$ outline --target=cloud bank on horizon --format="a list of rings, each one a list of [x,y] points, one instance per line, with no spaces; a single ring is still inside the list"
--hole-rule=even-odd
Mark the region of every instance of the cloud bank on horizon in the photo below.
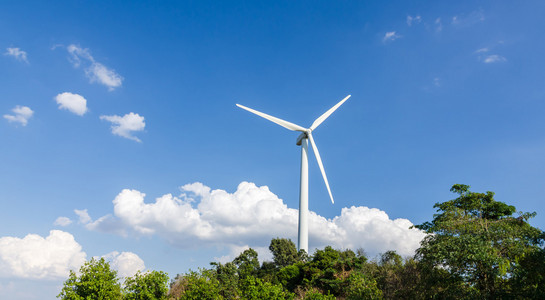
[[[154,203],[145,203],[145,194],[136,190],[124,189],[113,199],[113,214],[108,214],[93,221],[86,210],[75,210],[81,224],[90,230],[117,234],[124,236],[157,235],[179,248],[190,248],[198,246],[213,246],[237,249],[245,245],[255,248],[266,247],[273,237],[286,237],[297,241],[298,210],[289,207],[265,186],[259,187],[249,182],[241,182],[233,194],[220,189],[213,190],[199,182],[181,186],[182,194],[178,197],[167,194],[156,199]],[[393,220],[382,210],[362,206],[342,208],[341,215],[329,220],[311,211],[309,215],[309,239],[311,248],[318,248],[330,245],[337,248],[364,249],[368,254],[373,255],[394,249],[403,256],[413,255],[425,235],[422,231],[409,228],[413,225],[409,220],[400,218]]]

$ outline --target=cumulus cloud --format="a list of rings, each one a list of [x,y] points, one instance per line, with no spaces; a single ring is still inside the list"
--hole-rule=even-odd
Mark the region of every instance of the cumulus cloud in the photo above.
[[[286,237],[297,241],[298,211],[289,207],[265,186],[259,187],[252,183],[242,182],[233,194],[219,189],[213,190],[199,182],[181,186],[182,194],[178,197],[167,194],[156,199],[154,203],[144,203],[145,194],[139,191],[126,189],[120,192],[113,201],[113,215],[108,216],[110,221],[116,220],[117,227],[112,227],[107,230],[100,226],[100,219],[88,224],[95,224],[95,230],[114,232],[124,231],[136,235],[158,235],[180,248],[189,248],[197,245],[227,247],[236,252],[246,245],[250,245],[254,248],[267,247],[271,239],[277,237]],[[311,248],[321,247],[329,245],[339,248],[364,248],[369,254],[375,254],[390,250],[395,250],[402,255],[412,255],[425,234],[417,229],[409,229],[412,224],[408,219],[390,219],[384,211],[374,208],[352,206],[348,208],[343,208],[340,215],[329,220],[313,212],[309,212],[309,240]]]
[[[130,277],[137,273],[137,271],[142,271],[146,268],[144,262],[137,254],[130,252],[121,252],[115,251],[102,256],[102,257],[109,261],[112,267],[118,271],[118,275],[122,277]]]
[[[19,48],[7,48],[5,53],[3,54],[14,57],[17,60],[22,61],[28,64],[27,53]]]
[[[70,60],[76,69],[82,65],[85,65],[85,72],[87,77],[89,78],[90,82],[97,82],[106,86],[111,91],[118,87],[122,85],[123,77],[118,74],[112,69],[110,69],[101,63],[97,62],[90,53],[89,49],[80,47],[72,44],[67,47],[67,50],[70,55]]]
[[[488,64],[490,63],[505,62],[506,60],[506,58],[502,56],[498,55],[489,55],[485,57],[484,56],[483,62]]]
[[[69,233],[57,230],[51,230],[48,237],[45,238],[35,234],[30,234],[21,239],[16,237],[0,237],[0,277],[15,277],[31,279],[58,279],[67,277],[70,269],[77,269],[82,265],[85,260],[86,254],[82,251],[82,247],[76,242],[73,236]]]
[[[412,26],[412,24],[417,24],[421,22],[422,20],[420,15],[414,16],[415,17],[408,15],[406,21],[408,25],[408,26]]]
[[[386,32],[383,38],[383,42],[393,41],[401,37],[400,35],[396,34],[396,32],[394,31],[390,32]]]
[[[59,226],[67,226],[72,223],[72,220],[70,218],[66,217],[59,217],[55,220],[54,225]]]
[[[108,121],[112,123],[111,129],[113,134],[121,136],[141,143],[141,140],[131,134],[134,132],[143,131],[145,127],[144,117],[138,114],[132,113],[126,114],[122,117],[117,115],[113,115],[109,116],[105,115],[100,116],[100,119]]]
[[[67,92],[59,94],[54,98],[59,106],[59,109],[64,109],[69,111],[82,117],[88,110],[86,105],[87,101],[84,97],[80,95]]]
[[[21,106],[17,105],[13,110],[12,108],[13,115],[7,114],[6,114],[2,116],[10,122],[13,122],[21,124],[22,126],[26,126],[28,122],[28,121],[32,116],[34,112],[28,107],[26,106]]]

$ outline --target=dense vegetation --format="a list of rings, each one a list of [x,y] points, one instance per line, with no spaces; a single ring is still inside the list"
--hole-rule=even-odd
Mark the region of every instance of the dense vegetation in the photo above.
[[[178,275],[167,285],[168,277],[162,272],[139,273],[125,280],[125,284],[122,288],[116,274],[103,259],[90,261],[81,268],[79,277],[72,271],[58,297],[64,299],[545,299],[545,233],[527,223],[536,213],[519,213],[515,217],[516,207],[494,200],[492,192],[482,193],[471,192],[467,185],[454,185],[451,190],[459,196],[455,199],[434,205],[437,211],[432,221],[414,226],[428,233],[414,257],[404,259],[394,251],[388,251],[370,261],[363,250],[336,250],[329,246],[315,251],[311,256],[298,251],[291,240],[279,238],[272,240],[269,248],[273,255],[273,261],[260,264],[257,252],[252,249],[246,250],[229,263],[212,263],[210,268]]]

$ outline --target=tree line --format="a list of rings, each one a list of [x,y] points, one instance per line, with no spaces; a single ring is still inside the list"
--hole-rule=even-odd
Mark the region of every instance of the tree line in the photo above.
[[[467,185],[456,184],[450,190],[458,195],[455,199],[434,205],[437,210],[433,220],[414,227],[428,233],[413,257],[402,257],[394,251],[388,251],[370,260],[363,250],[337,249],[328,246],[309,255],[303,251],[297,251],[294,243],[290,239],[276,238],[271,241],[269,248],[273,256],[273,261],[259,262],[257,251],[250,248],[244,251],[229,263],[212,262],[209,267],[177,275],[170,283],[167,274],[155,271],[140,273],[126,279],[122,285],[116,273],[104,259],[93,259],[82,266],[78,276],[72,270],[58,297],[62,299],[254,299],[493,299],[545,299],[545,232],[532,226],[527,222],[537,214],[517,212],[514,206],[495,200],[492,192],[480,193],[472,192]]]

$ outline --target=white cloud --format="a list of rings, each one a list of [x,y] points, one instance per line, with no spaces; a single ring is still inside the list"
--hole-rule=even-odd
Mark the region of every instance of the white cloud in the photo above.
[[[486,56],[483,60],[484,63],[490,63],[505,62],[506,60],[506,58],[502,56],[498,55],[488,55],[490,56]]]
[[[122,85],[123,77],[118,74],[113,70],[108,68],[104,65],[96,61],[90,53],[89,49],[80,47],[72,44],[66,48],[70,55],[70,60],[74,66],[74,67],[78,68],[80,65],[85,64],[85,72],[87,76],[90,80],[90,82],[97,82],[106,86],[111,91],[118,87]]]
[[[69,233],[57,230],[51,230],[48,237],[44,238],[35,234],[30,234],[23,238],[11,237],[4,237],[0,238],[0,277],[15,277],[33,279],[57,279],[67,277],[70,269],[77,269],[82,265],[85,260],[86,254],[82,251],[82,247],[75,241],[73,236]]]
[[[110,222],[117,219],[117,226],[104,230],[100,225],[100,219],[94,222],[96,230],[114,232],[124,231],[138,235],[159,235],[171,243],[183,248],[211,245],[221,247],[228,247],[238,251],[247,244],[254,248],[267,247],[271,239],[277,237],[286,237],[297,241],[298,211],[289,207],[265,186],[257,187],[254,183],[242,182],[233,194],[219,189],[213,190],[200,183],[181,186],[182,193],[178,198],[168,194],[158,197],[154,203],[144,203],[145,194],[139,191],[126,189],[117,195],[113,201],[113,216],[109,216]],[[424,237],[424,233],[415,229],[408,229],[413,224],[407,219],[390,219],[384,211],[365,207],[342,208],[341,215],[331,219],[327,219],[313,212],[309,212],[309,239],[311,248],[329,245],[339,248],[364,248],[369,254],[375,254],[389,250],[395,250],[402,255],[412,255],[419,246],[420,240]]]
[[[474,11],[468,14],[458,15],[454,16],[451,20],[451,24],[455,26],[462,26],[464,27],[473,25],[477,23],[485,21],[485,17],[482,11]]]
[[[89,223],[91,221],[91,217],[89,215],[87,211],[87,209],[81,210],[79,210],[75,209],[74,211],[76,215],[78,215],[80,223],[85,224]]]
[[[109,87],[109,90],[113,90],[116,86],[117,87],[121,86],[123,78],[113,70],[109,69],[103,65],[99,63],[93,63],[86,71],[87,76],[90,78],[91,82],[98,82]]]
[[[251,247],[247,245],[242,246],[234,245],[230,245],[229,248],[229,253],[220,257],[214,257],[214,261],[219,262],[224,264],[233,260],[238,256],[244,251],[250,248],[254,249],[258,254],[258,258],[261,262],[266,261],[273,261],[273,255],[268,247]]]
[[[18,48],[9,48],[5,49],[8,50],[3,54],[10,56],[12,56],[17,60],[25,62],[28,64],[27,54],[25,51],[21,50]]]
[[[11,111],[15,114],[13,115],[6,114],[2,116],[10,122],[20,123],[22,126],[26,126],[28,122],[28,121],[32,116],[34,112],[28,107],[26,106],[20,106],[18,105]]]
[[[143,131],[145,127],[144,117],[137,114],[130,112],[132,113],[126,114],[122,117],[117,115],[113,115],[109,116],[103,115],[99,119],[108,121],[112,123],[111,129],[113,134],[121,136],[141,143],[141,140],[131,134],[134,132]]]
[[[441,32],[443,27],[442,26],[441,18],[438,18],[435,20],[436,32]]]
[[[437,77],[433,79],[433,82],[434,86],[439,87],[441,86],[441,83],[439,78]]]
[[[421,21],[422,20],[420,15],[418,15],[414,17],[410,16],[407,16],[406,23],[407,21],[408,26],[412,26],[413,23],[416,24],[420,23]]]
[[[114,251],[103,256],[106,260],[110,262],[111,266],[118,271],[118,275],[121,277],[130,277],[137,273],[137,271],[144,271],[145,267],[144,261],[137,255],[131,252],[122,252]]]
[[[475,51],[475,53],[485,53],[489,51],[489,49],[485,47],[483,48],[481,48]]]
[[[88,110],[86,105],[87,101],[84,97],[80,95],[66,92],[59,94],[54,98],[59,106],[59,109],[65,109],[71,112],[80,116],[83,116]]]
[[[394,31],[390,32],[386,32],[383,38],[383,42],[393,41],[401,37],[400,35],[396,34],[396,32]]]
[[[59,226],[67,226],[72,223],[72,220],[66,217],[59,217],[55,220],[54,225]]]

